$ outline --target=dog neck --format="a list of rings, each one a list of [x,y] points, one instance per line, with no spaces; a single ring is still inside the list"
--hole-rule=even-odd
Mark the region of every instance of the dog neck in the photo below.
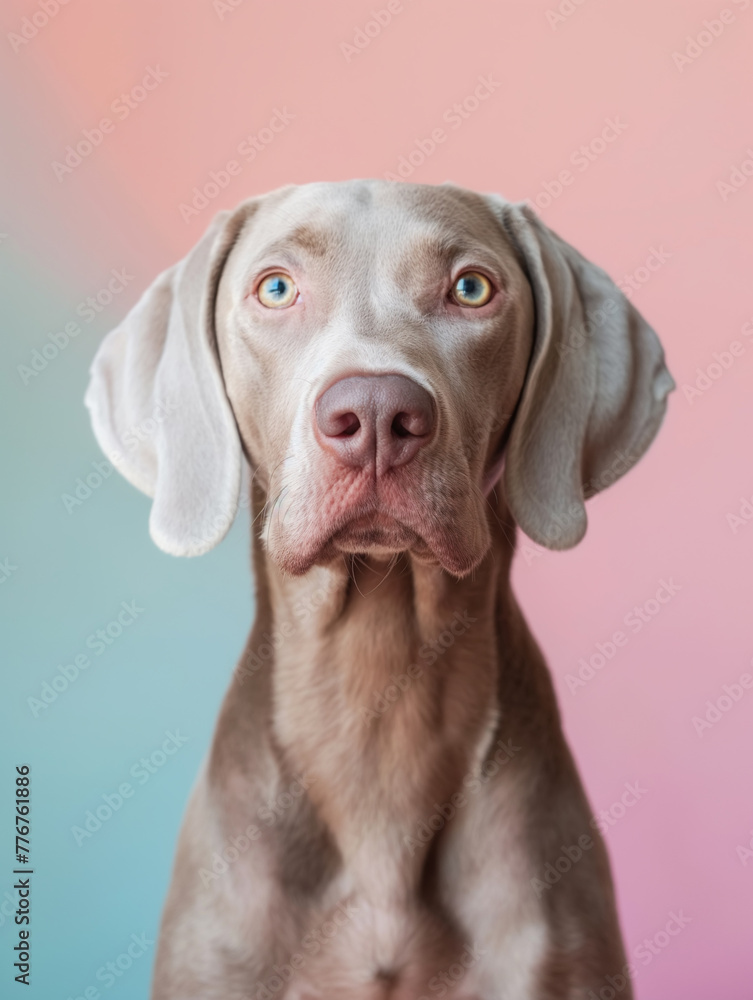
[[[499,606],[508,590],[514,526],[501,502],[488,512],[495,544],[478,569],[466,579],[458,580],[440,568],[402,554],[388,564],[348,556],[327,566],[317,566],[301,577],[283,576],[266,556],[259,533],[254,532],[254,559],[257,583],[257,617],[245,661],[247,671],[256,672],[259,659],[269,665],[272,738],[288,770],[304,779],[310,799],[333,836],[356,885],[371,897],[393,902],[397,895],[415,892],[428,846],[419,835],[422,821],[453,795],[484,758],[497,727],[498,638]],[[255,525],[265,499],[259,494],[252,503]]]

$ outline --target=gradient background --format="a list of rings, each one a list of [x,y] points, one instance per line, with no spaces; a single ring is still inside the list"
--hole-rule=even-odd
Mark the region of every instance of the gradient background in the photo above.
[[[554,672],[569,737],[595,810],[610,808],[630,781],[648,791],[607,833],[628,952],[662,931],[672,911],[683,911],[691,922],[641,969],[635,987],[641,1000],[749,1000],[753,993],[753,862],[738,856],[752,832],[753,690],[700,737],[690,721],[752,665],[753,523],[732,530],[727,519],[753,491],[751,386],[753,341],[740,331],[753,316],[751,265],[752,179],[724,198],[718,189],[753,144],[750,110],[753,5],[728,3],[736,18],[690,63],[679,69],[671,57],[724,8],[718,3],[583,0],[555,25],[547,17],[554,0],[464,2],[407,0],[371,44],[349,60],[341,48],[385,4],[339,0],[296,5],[237,0],[223,10],[209,0],[68,1],[17,53],[3,41],[3,203],[0,245],[4,309],[0,395],[4,443],[0,558],[17,567],[0,585],[3,666],[0,870],[0,993],[39,999],[79,997],[89,985],[122,1000],[146,996],[153,947],[108,990],[94,975],[126,949],[132,933],[155,936],[182,809],[252,617],[248,524],[242,516],[218,550],[191,562],[158,552],[147,535],[148,500],[114,474],[69,514],[61,501],[100,458],[82,402],[90,360],[101,340],[158,272],[189,251],[218,209],[289,182],[385,175],[442,121],[446,109],[471,94],[481,73],[501,85],[411,176],[416,182],[453,182],[517,199],[534,198],[565,168],[576,178],[558,197],[538,201],[544,220],[619,280],[643,266],[655,246],[671,255],[632,298],[659,333],[679,388],[737,339],[746,351],[692,403],[678,388],[655,446],[625,480],[590,503],[590,531],[578,549],[561,555],[525,547],[515,569],[517,591]],[[33,767],[33,987],[24,991],[12,981],[10,949],[15,937],[3,895],[11,887],[13,766],[24,761]],[[145,612],[45,713],[34,719],[27,702],[127,600],[135,600]],[[189,742],[80,848],[70,830],[177,726]],[[572,695],[565,678],[653,595],[662,578],[675,580],[680,592],[585,687]],[[157,64],[169,75],[72,173],[59,182],[51,165]],[[233,157],[241,140],[265,127],[277,107],[296,117],[198,216],[185,223],[178,207]],[[126,268],[134,280],[25,386],[16,368],[75,316],[77,304],[106,286],[112,268]],[[599,135],[609,116],[628,126],[584,172],[570,158]],[[31,0],[5,0],[1,17],[6,36],[40,8]]]

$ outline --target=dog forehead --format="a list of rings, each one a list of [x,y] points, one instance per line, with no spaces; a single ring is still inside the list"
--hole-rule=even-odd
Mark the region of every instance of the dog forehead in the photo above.
[[[423,256],[430,256],[434,248],[445,257],[450,249],[472,252],[475,247],[503,251],[507,242],[493,211],[483,196],[452,185],[431,186],[374,180],[315,183],[286,188],[261,198],[258,210],[250,220],[237,244],[245,258],[257,258],[279,253],[316,258],[340,257],[345,253],[364,253],[391,256],[418,249]]]

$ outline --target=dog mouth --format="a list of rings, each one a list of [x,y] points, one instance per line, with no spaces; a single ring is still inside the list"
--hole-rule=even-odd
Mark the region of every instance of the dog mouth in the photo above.
[[[480,563],[492,542],[485,509],[487,505],[480,488],[472,485],[468,471],[460,463],[436,462],[419,466],[413,463],[376,478],[370,470],[353,470],[331,466],[325,474],[303,480],[302,487],[279,491],[283,500],[267,509],[264,534],[269,554],[283,572],[298,577],[315,565],[326,565],[347,556],[365,556],[385,561],[402,552],[422,564],[437,565],[461,579]]]
[[[357,555],[387,560],[400,553],[408,553],[420,563],[439,565],[456,577],[463,577],[477,566],[489,545],[488,532],[481,526],[470,532],[460,527],[477,521],[471,509],[448,511],[442,517],[418,503],[410,502],[396,509],[377,503],[351,507],[339,512],[339,516],[316,518],[298,531],[272,531],[269,540],[270,553],[283,571],[298,576],[316,564],[323,565],[347,555]]]
[[[464,576],[478,561],[446,526],[439,528],[416,516],[418,523],[413,526],[392,513],[376,510],[368,513],[355,516],[331,535],[321,552],[324,559],[334,554],[359,555],[382,561],[388,560],[400,553],[408,553],[422,563],[439,565],[459,576]]]

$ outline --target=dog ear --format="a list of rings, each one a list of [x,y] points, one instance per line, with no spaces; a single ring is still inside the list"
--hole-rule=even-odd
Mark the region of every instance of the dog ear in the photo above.
[[[665,365],[663,350],[655,333],[604,271],[592,264],[545,226],[528,206],[496,201],[496,209],[531,284],[535,309],[534,347],[506,451],[504,481],[510,509],[520,526],[535,542],[553,549],[569,549],[582,539],[588,522],[583,500],[616,481],[638,460],[655,437],[665,412],[667,395],[675,385]]]
[[[232,213],[221,212],[186,259],[159,275],[121,324],[106,337],[93,360],[85,402],[90,412],[94,433],[102,450],[126,479],[153,499],[149,523],[151,537],[160,548],[173,555],[198,556],[215,546],[226,534],[237,511],[241,471],[241,447],[235,419],[224,389],[215,338],[215,302],[223,267],[242,226],[255,206],[249,201]]]

